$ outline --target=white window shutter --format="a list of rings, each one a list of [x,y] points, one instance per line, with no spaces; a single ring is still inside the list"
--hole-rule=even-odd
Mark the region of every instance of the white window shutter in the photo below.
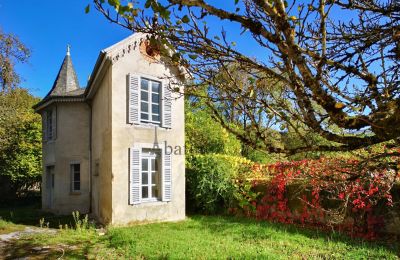
[[[171,91],[169,88],[168,84],[163,84],[162,99],[163,103],[162,112],[163,110],[162,123],[162,127],[169,128],[173,127],[172,126],[172,98]]]
[[[43,111],[42,114],[42,137],[43,141],[47,141],[47,111]]]
[[[128,74],[128,84],[129,92],[128,90],[129,95],[128,102],[128,122],[131,124],[139,124],[140,122],[140,81],[138,76],[132,74]]]
[[[138,148],[131,148],[130,151],[130,171],[129,184],[130,182],[129,189],[129,203],[132,204],[139,204],[141,201],[141,150]]]
[[[163,154],[164,158],[163,159],[163,193],[162,200],[165,201],[171,201],[172,197],[172,159],[170,154]]]
[[[51,128],[52,134],[52,139],[55,140],[57,136],[57,107],[54,107],[51,114],[52,116],[52,130]]]

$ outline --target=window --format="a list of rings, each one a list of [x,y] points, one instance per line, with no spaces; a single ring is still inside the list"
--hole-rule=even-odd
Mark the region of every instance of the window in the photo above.
[[[55,106],[51,108],[44,111],[42,115],[43,133],[43,140],[46,141],[51,141],[56,139],[56,128],[57,122],[56,115],[57,115],[56,111],[56,107]]]
[[[46,124],[46,128],[45,130],[47,134],[47,138],[48,140],[52,140],[53,138],[53,110],[49,110],[47,111],[46,112],[46,120],[47,120]]]
[[[160,155],[157,150],[144,149],[142,153],[141,166],[141,180],[142,200],[157,200],[161,197],[160,190],[160,165],[159,167],[160,161]]]
[[[70,165],[71,177],[71,189],[73,192],[82,190],[81,189],[80,172],[80,164],[78,163],[74,163]]]
[[[172,95],[171,90],[168,86],[168,83],[164,84],[159,81],[139,76],[141,75],[128,74],[128,82],[127,119],[127,124],[142,125],[153,124],[164,128],[171,129],[172,127]]]
[[[160,115],[160,103],[161,83],[156,81],[150,80],[145,78],[141,78],[140,87],[140,121],[142,122],[149,123],[160,124],[161,120]]]
[[[132,205],[140,204],[141,202],[156,201],[170,202],[172,199],[172,158],[170,154],[165,154],[162,149],[154,149],[148,144],[139,144],[135,147],[130,147],[130,153],[129,168],[130,173],[129,180],[129,203]]]

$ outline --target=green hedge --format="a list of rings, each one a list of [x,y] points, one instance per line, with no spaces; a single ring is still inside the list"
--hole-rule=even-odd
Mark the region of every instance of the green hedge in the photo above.
[[[210,214],[221,213],[225,211],[237,201],[238,191],[235,182],[239,175],[247,171],[252,164],[252,162],[244,158],[226,155],[216,154],[208,154],[204,155],[195,155],[191,156],[188,162],[188,166],[186,179],[187,185],[187,206],[189,211]]]

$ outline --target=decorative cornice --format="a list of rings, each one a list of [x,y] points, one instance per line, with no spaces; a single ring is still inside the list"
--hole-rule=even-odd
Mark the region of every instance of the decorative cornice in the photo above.
[[[81,96],[77,97],[52,97],[43,100],[34,106],[33,105],[33,109],[37,112],[54,103],[63,102],[85,102],[85,98],[84,96]]]
[[[139,39],[129,43],[123,45],[120,47],[113,50],[109,53],[110,61],[111,59],[112,64],[115,64],[118,60],[122,58],[129,53],[134,50],[140,45],[141,39]]]

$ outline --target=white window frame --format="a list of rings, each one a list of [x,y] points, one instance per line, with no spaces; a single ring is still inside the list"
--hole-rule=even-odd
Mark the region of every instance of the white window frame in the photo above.
[[[152,205],[152,203],[163,204],[171,202],[171,199],[167,199],[165,196],[165,187],[166,181],[164,176],[165,172],[164,171],[166,167],[165,162],[165,151],[163,143],[154,144],[156,143],[135,143],[130,149],[140,150],[139,171],[139,181],[138,179],[139,187],[139,201],[134,201],[131,195],[127,197],[129,198],[128,203],[134,206],[146,205],[147,204]],[[141,183],[142,185],[141,163],[142,151],[147,149],[152,150],[158,150],[160,154],[160,161],[159,165],[160,177],[160,185],[159,189],[160,193],[160,196],[158,200],[148,200],[142,198],[142,192]],[[131,155],[133,154],[129,153],[130,158],[129,159],[130,162],[129,173],[130,182],[132,179],[131,173],[132,169],[131,161],[132,159]],[[132,184],[131,182],[128,186],[129,188],[129,195],[131,194]]]
[[[162,154],[161,155],[162,150],[160,149],[154,149],[142,148],[141,151],[141,167],[140,171],[141,177],[140,189],[142,190],[144,186],[146,186],[148,190],[148,198],[143,198],[143,195],[141,191],[141,201],[144,202],[152,202],[161,201],[162,197],[162,189],[163,185],[161,176],[162,174],[161,164]],[[152,174],[153,170],[151,167],[151,160],[153,159],[159,159],[155,162],[158,164],[158,171],[157,169],[158,175],[158,189],[159,193],[157,197],[153,197],[152,194],[152,187],[157,185],[156,183],[152,184]],[[147,165],[148,163],[147,172],[147,179],[148,181],[146,185],[143,184],[143,178],[142,180],[143,170],[143,159],[147,159]]]
[[[78,161],[74,161],[69,164],[70,166],[70,168],[71,192],[81,192],[82,190],[82,166],[80,162]],[[79,165],[79,186],[79,190],[75,189],[75,182],[78,182],[78,181],[75,180],[75,171],[74,167],[75,165]]]
[[[140,76],[139,79],[139,90],[138,88],[139,94],[139,120],[141,124],[149,124],[161,126],[162,125],[163,115],[163,101],[162,103],[163,96],[162,98],[163,92],[163,82],[159,80],[157,80],[151,77],[144,76]],[[158,103],[153,103],[152,98],[152,94],[157,92],[152,92],[152,82],[155,82],[160,84],[158,94],[159,98]],[[143,112],[142,110],[142,91],[144,91],[148,93],[148,97],[147,101],[143,101],[147,103],[148,111],[149,112]],[[153,114],[152,107],[153,104],[157,104],[159,108],[159,114],[158,112],[159,121],[154,121],[152,117],[158,114]],[[142,90],[142,81],[147,79],[148,83],[148,90]],[[142,118],[142,113],[144,113],[148,115],[148,120]]]

